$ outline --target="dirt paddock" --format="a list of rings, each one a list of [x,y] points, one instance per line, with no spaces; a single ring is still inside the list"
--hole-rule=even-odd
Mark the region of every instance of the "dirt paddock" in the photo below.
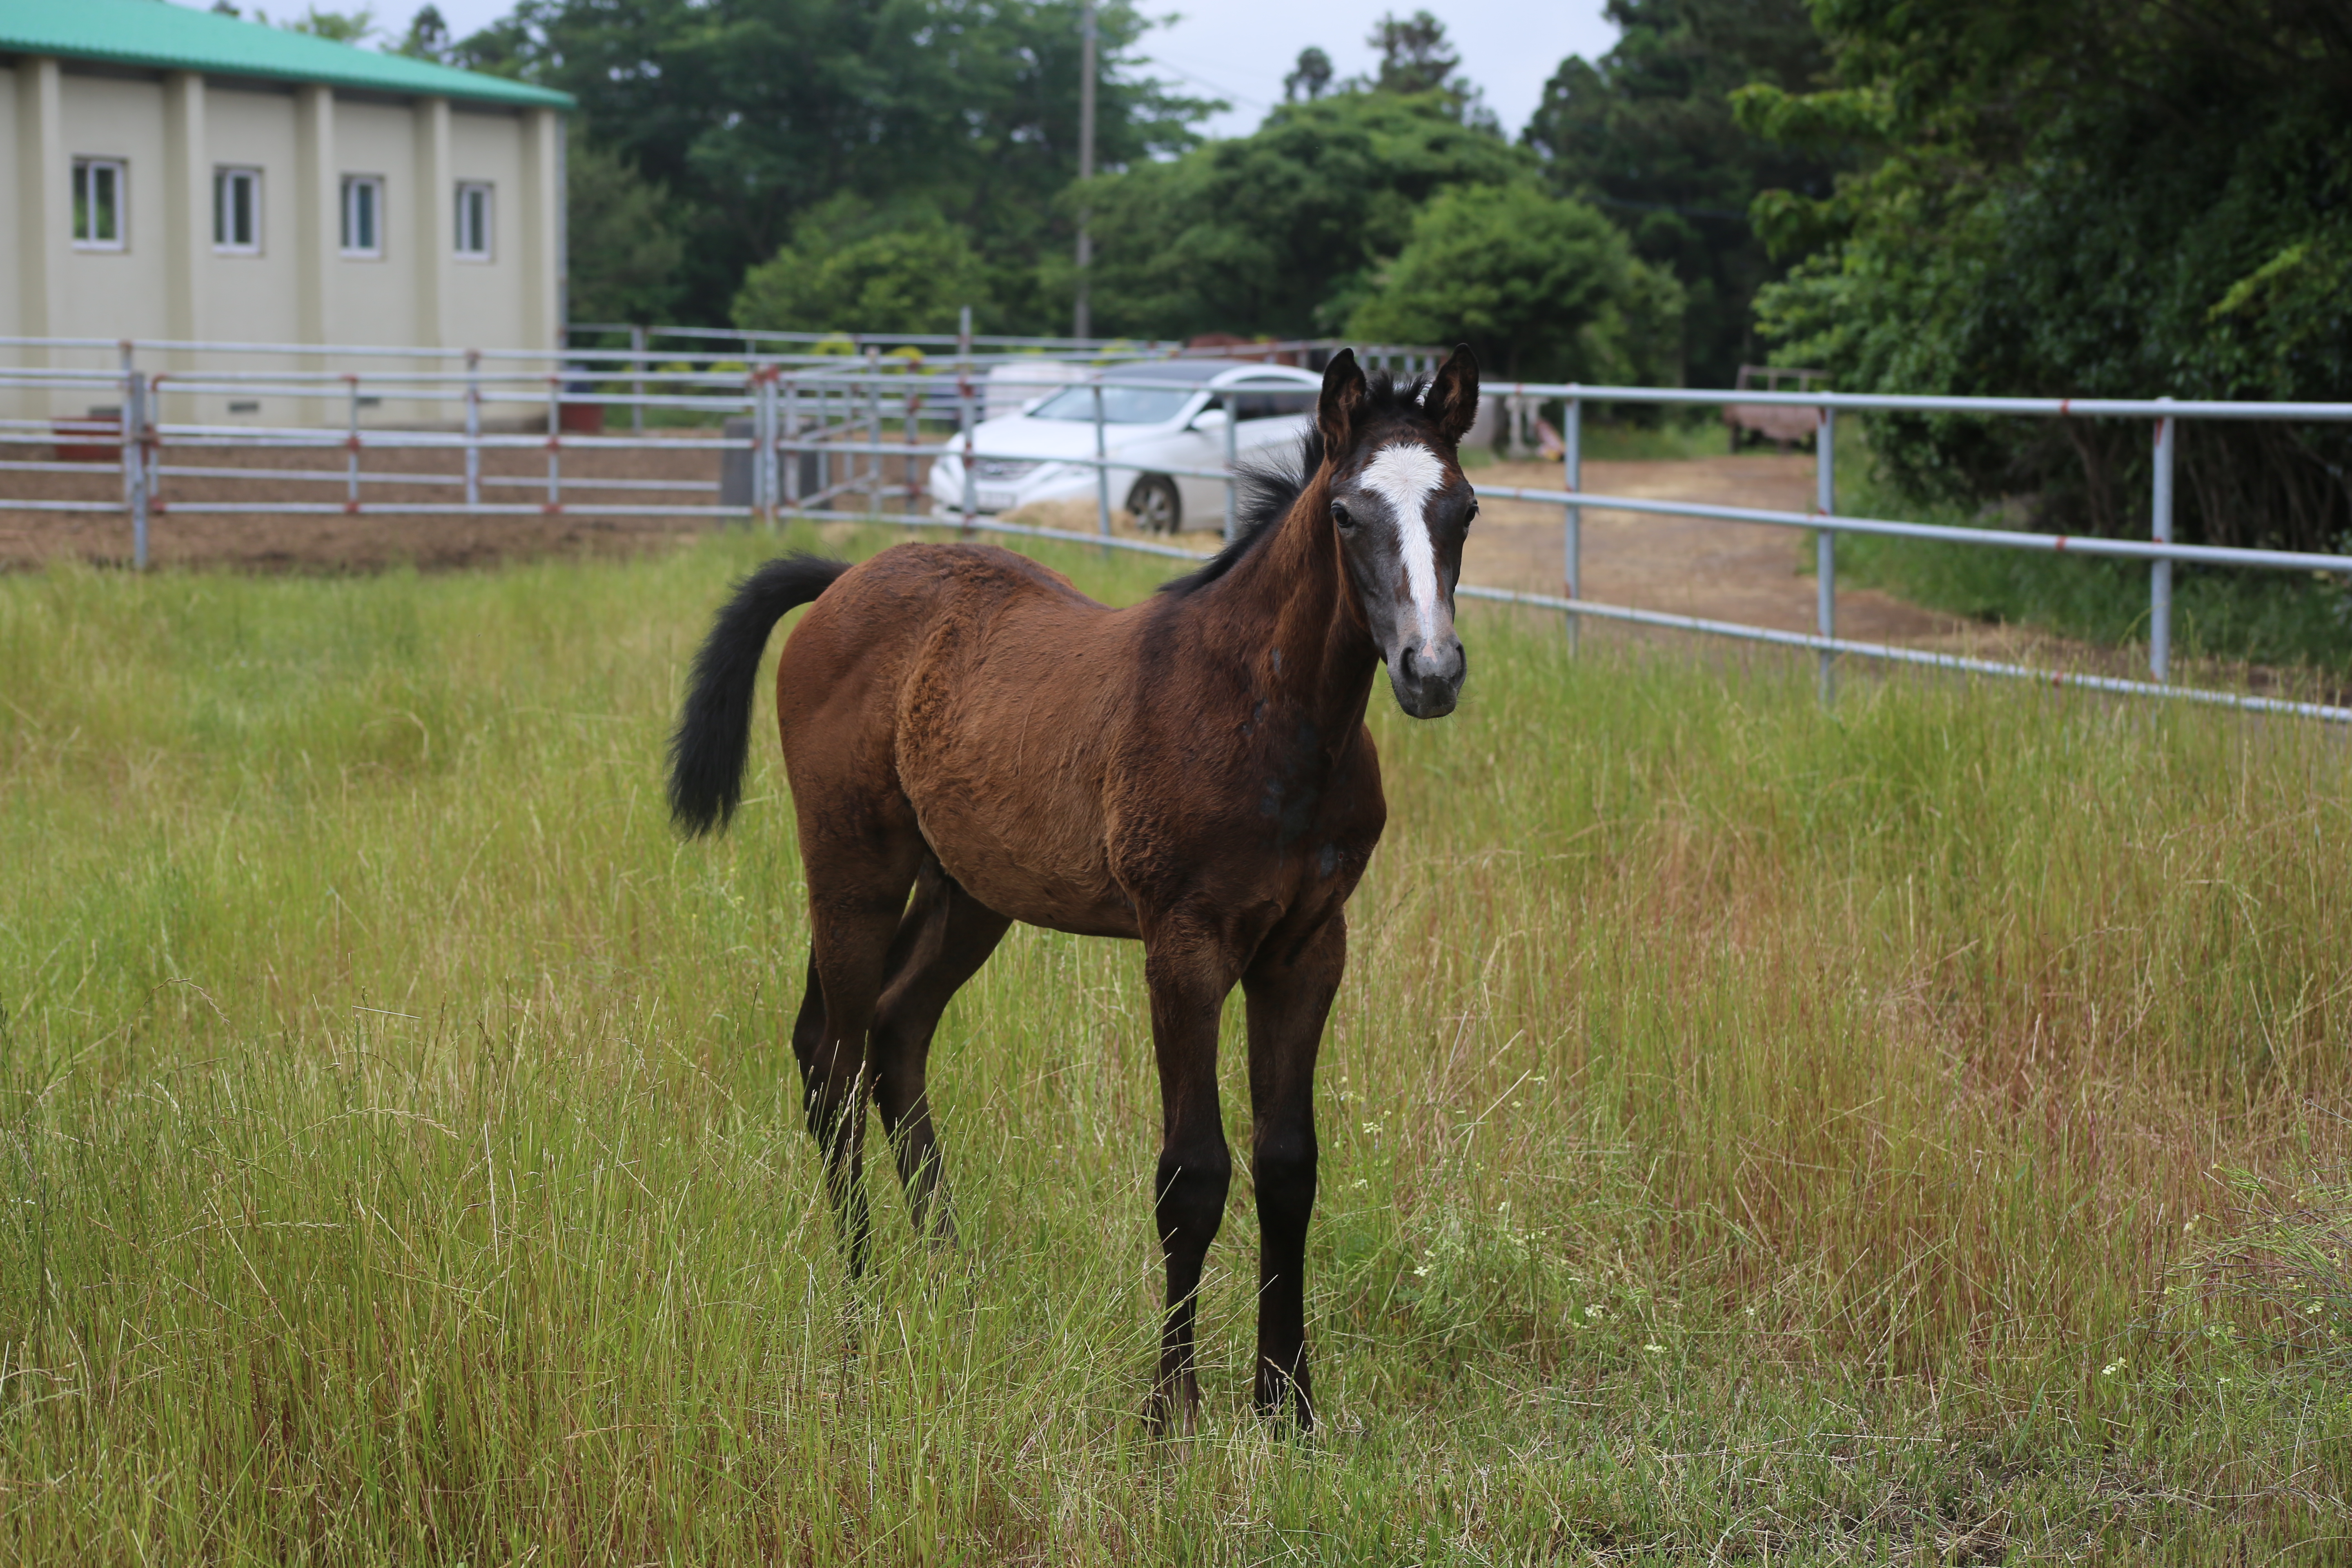
[[[166,469],[303,470],[332,479],[205,478],[169,473],[158,482],[162,506],[150,519],[150,559],[163,565],[223,564],[268,570],[366,571],[405,563],[427,569],[464,568],[552,553],[625,553],[698,533],[719,521],[712,518],[620,516],[596,510],[601,505],[716,505],[721,452],[692,444],[714,431],[647,432],[648,447],[612,448],[565,443],[560,459],[567,485],[561,511],[509,514],[353,515],[174,510],[177,503],[343,502],[344,451],[331,442],[309,450],[280,447],[166,447],[162,459]],[[131,555],[131,527],[122,512],[59,513],[12,510],[0,499],[0,569],[21,569],[59,557],[120,563]],[[419,482],[363,479],[361,499],[368,504],[448,504],[462,501],[463,456],[457,450],[369,447],[362,455],[363,476],[416,475]],[[482,452],[485,502],[536,506],[544,500],[548,458],[542,449],[507,447]],[[88,474],[6,474],[11,497],[121,502],[120,468],[92,463]],[[572,489],[577,479],[627,480],[623,490]]]
[[[166,474],[150,531],[151,560],[163,565],[226,565],[266,571],[366,572],[402,563],[441,571],[554,554],[623,555],[662,547],[728,523],[722,518],[617,516],[599,505],[717,505],[721,452],[691,444],[711,431],[646,432],[650,445],[632,447],[563,447],[565,479],[624,479],[627,490],[568,490],[558,512],[406,516],[174,510],[177,502],[341,502],[346,488],[331,480]],[[1812,630],[1815,590],[1803,533],[1774,526],[1587,510],[1583,525],[1584,595],[1595,601],[1798,631]],[[1583,477],[1591,492],[1802,511],[1813,501],[1812,460],[1807,456],[1748,455],[1668,461],[1587,462]],[[2135,674],[2128,650],[2089,649],[2022,628],[1987,626],[1924,609],[1874,589],[1838,593],[1838,632],[1852,638]],[[1561,509],[1548,503],[1486,501],[1465,557],[1465,582],[1551,594],[1561,591]],[[131,555],[129,522],[120,510],[68,514],[12,509],[0,499],[0,570],[26,570],[55,558],[120,563]],[[361,493],[369,503],[452,502],[461,500],[462,456],[454,450],[368,447],[363,475],[417,475],[417,483],[368,479]],[[310,451],[273,447],[166,448],[166,468],[277,469],[342,476],[344,452],[330,442]],[[547,456],[539,448],[508,447],[483,452],[484,500],[533,505],[543,500]],[[120,507],[120,468],[92,463],[86,474],[8,474],[4,481],[14,498],[100,500]],[[1097,525],[1093,503],[1075,500],[1025,508],[1014,520],[1091,533]],[[1475,477],[1490,487],[1554,488],[1560,478],[1554,464],[1485,466]],[[904,467],[888,463],[885,507],[902,505]],[[1216,533],[1188,531],[1177,541],[1202,552],[1216,547]],[[1118,513],[1114,530],[1132,533],[1131,519]]]

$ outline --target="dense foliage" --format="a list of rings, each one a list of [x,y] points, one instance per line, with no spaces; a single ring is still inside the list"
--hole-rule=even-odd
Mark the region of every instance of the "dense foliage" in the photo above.
[[[962,230],[925,204],[876,205],[847,192],[816,205],[795,226],[792,243],[748,272],[731,311],[736,324],[744,327],[821,331],[840,331],[845,323],[879,322],[907,331],[946,332],[957,330],[961,306],[989,298],[987,269]]]
[[[1433,342],[1469,337],[1486,362],[1539,374],[1678,380],[1683,291],[1578,200],[1557,156],[1554,195],[1543,194],[1541,148],[1511,146],[1469,82],[1437,16],[1385,15],[1370,32],[1375,70],[1339,83],[1322,50],[1303,51],[1285,103],[1253,133],[1196,149],[1191,126],[1208,107],[1131,79],[1142,20],[1126,5],[1102,11],[1097,182],[1076,188],[1076,7],[1074,0],[889,0],[855,6],[838,0],[522,0],[509,17],[453,46],[436,14],[418,13],[403,51],[542,81],[579,96],[570,208],[573,321],[672,319],[807,329],[863,325],[942,331],[969,302],[983,330],[1061,331],[1076,284],[1071,240],[1082,216],[1094,235],[1093,319],[1103,331],[1160,337],[1219,331],[1291,336],[1359,330]]]
[[[1530,182],[1507,186],[1473,186],[1442,191],[1418,215],[1408,241],[1374,294],[1350,317],[1347,334],[1360,341],[1402,342],[1467,340],[1489,374],[1514,380],[1571,376],[1595,382],[1636,383],[1669,376],[1678,357],[1683,294],[1671,275],[1641,262],[1622,233],[1591,205],[1553,196]]]
[[[1622,30],[1619,44],[1595,62],[1570,56],[1555,73],[1521,140],[1540,154],[1553,188],[1594,203],[1622,226],[1643,260],[1672,271],[1685,293],[1681,379],[1696,385],[1731,385],[1738,365],[1761,357],[1753,341],[1750,304],[1757,289],[1779,272],[1750,225],[1747,210],[1758,191],[1777,188],[1826,197],[1842,152],[1781,144],[1735,124],[1727,95],[1752,81],[1799,92],[1819,84],[1830,64],[1801,0],[1610,0],[1606,15]]]
[[[1805,94],[1760,84],[1738,95],[1741,123],[1797,148],[1869,142],[1878,156],[1826,198],[1768,192],[1756,205],[1769,236],[1789,251],[1819,248],[1759,302],[1782,362],[1827,363],[1846,388],[1972,394],[2321,399],[2352,397],[2352,13],[2327,0],[1818,0],[1815,16],[1836,57],[1839,86]],[[1911,494],[1971,502],[2021,496],[2047,526],[2138,533],[2147,527],[2147,430],[2144,423],[1990,422],[1954,417],[1882,421],[1875,444]],[[2181,537],[2324,548],[2352,525],[2351,444],[2343,429],[2189,423],[2179,447]]]
[[[669,320],[675,312],[685,242],[668,220],[671,207],[667,190],[643,179],[616,151],[595,145],[575,129],[567,150],[567,289],[570,319],[586,322],[643,322]]]
[[[512,15],[449,51],[452,62],[538,80],[578,96],[592,148],[612,154],[658,194],[663,226],[683,247],[669,300],[683,319],[724,321],[749,268],[773,257],[813,207],[844,193],[936,214],[980,259],[984,326],[1058,324],[1067,296],[1041,293],[1040,260],[1066,251],[1073,229],[1055,202],[1076,175],[1079,48],[1076,0],[521,0]],[[1129,5],[1099,7],[1098,158],[1108,168],[1189,147],[1202,106],[1128,75],[1128,52],[1145,25]]]
[[[1443,189],[1532,179],[1533,159],[1488,130],[1463,121],[1459,100],[1439,90],[1412,94],[1353,89],[1277,107],[1254,134],[1217,142],[1172,161],[1141,164],[1097,184],[1090,197],[1097,250],[1093,293],[1095,318],[1114,331],[1181,335],[1215,330],[1295,336],[1336,331],[1375,288],[1380,265],[1403,248],[1422,205]]]

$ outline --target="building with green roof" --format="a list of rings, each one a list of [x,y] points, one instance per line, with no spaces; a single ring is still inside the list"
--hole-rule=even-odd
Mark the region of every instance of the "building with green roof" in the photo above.
[[[563,121],[570,97],[532,85],[337,43],[163,0],[0,0],[0,207],[14,217],[12,241],[0,251],[0,337],[561,350],[562,316]],[[226,416],[273,418],[248,400]],[[37,347],[15,350],[20,363],[43,357]]]

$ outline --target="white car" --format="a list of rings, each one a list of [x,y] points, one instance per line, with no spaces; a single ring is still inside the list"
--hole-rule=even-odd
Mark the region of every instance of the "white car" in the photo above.
[[[1215,476],[1226,468],[1228,418],[1235,458],[1299,438],[1310,426],[1322,379],[1317,374],[1287,366],[1190,358],[1103,368],[1099,391],[1111,503],[1127,508],[1150,532],[1223,526],[1227,485]],[[973,427],[973,503],[978,512],[999,513],[1037,501],[1095,498],[1098,489],[1093,466],[1068,461],[1095,456],[1097,386],[1091,379],[1041,396],[1016,414],[983,421]],[[966,501],[961,438],[950,437],[951,454],[932,462],[929,484],[939,511],[960,512]]]

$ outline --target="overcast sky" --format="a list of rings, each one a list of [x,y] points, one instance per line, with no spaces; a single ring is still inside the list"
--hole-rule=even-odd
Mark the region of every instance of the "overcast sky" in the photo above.
[[[1171,5],[1143,0],[1146,16],[1178,14],[1177,21],[1147,33],[1141,48],[1158,63],[1164,79],[1201,96],[1225,98],[1234,107],[1207,126],[1214,135],[1245,133],[1281,96],[1281,83],[1302,47],[1318,46],[1330,56],[1339,77],[1368,71],[1374,57],[1364,39],[1383,13],[1411,14],[1416,0],[1181,0]],[[1601,0],[1529,4],[1528,0],[1421,0],[1446,25],[1468,78],[1481,89],[1508,133],[1516,137],[1539,100],[1542,86],[1565,55],[1596,57],[1613,45],[1617,30],[1601,16]],[[511,0],[436,0],[454,34],[463,37],[511,11]],[[409,0],[381,0],[374,7],[382,26],[403,33],[418,5]],[[274,14],[299,14],[292,0],[263,7]],[[325,0],[328,9],[352,9],[353,0]]]

